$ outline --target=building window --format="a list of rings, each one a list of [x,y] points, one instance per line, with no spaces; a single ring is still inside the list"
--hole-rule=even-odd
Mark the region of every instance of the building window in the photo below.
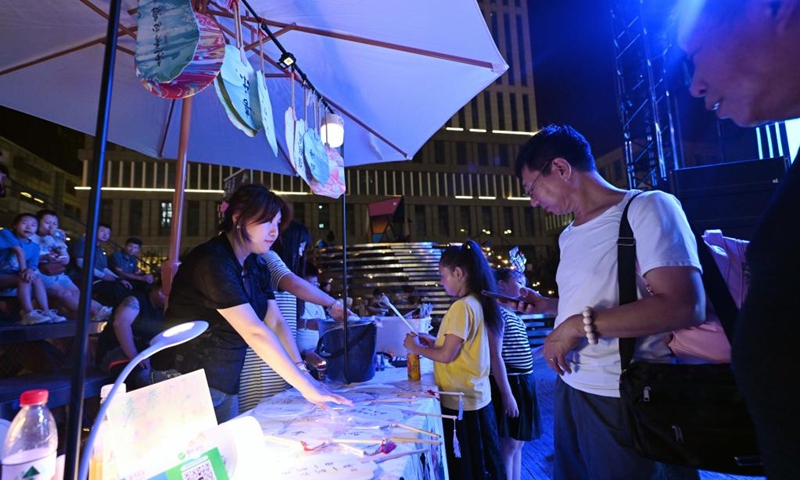
[[[510,102],[511,124],[511,129],[514,131],[519,131],[518,111],[517,106],[517,98],[516,94],[512,93],[510,95]]]
[[[497,92],[496,94],[498,117],[498,129],[502,130],[506,130],[505,110],[504,105],[504,100],[502,92]]]
[[[484,143],[477,143],[477,152],[479,165],[484,166],[490,165],[489,164],[490,157],[489,159],[488,145]]]
[[[525,60],[526,55],[524,53],[519,56],[519,66],[518,70],[520,73],[520,81],[522,86],[528,86],[528,81],[527,68]],[[518,40],[518,44],[521,45],[523,44],[524,34],[522,19],[520,15],[515,15],[515,20]],[[518,0],[517,1],[517,7],[518,6]]]
[[[445,142],[436,139],[433,143],[434,162],[437,164],[445,164],[446,162],[445,146]]]
[[[187,215],[186,219],[187,229],[187,236],[200,236],[200,201],[187,201]]]
[[[306,204],[302,203],[296,203],[294,209],[292,213],[292,219],[297,221],[305,225],[306,215],[305,208]]]
[[[524,131],[529,132],[533,132],[531,114],[529,102],[529,95],[523,94],[522,98],[523,104],[523,111]]]
[[[493,121],[491,103],[491,96],[490,92],[483,92],[484,104],[484,117],[487,131],[493,129]]]
[[[493,235],[495,233],[493,227],[493,216],[492,207],[485,206],[481,207],[482,224],[480,227],[481,232],[489,236]]]
[[[144,223],[144,219],[143,215],[144,209],[142,200],[129,200],[129,214],[128,231],[129,235],[136,236],[144,235],[143,229]]]
[[[99,221],[111,225],[114,217],[113,213],[113,200],[109,199],[101,199],[101,208],[100,217]]]
[[[527,236],[534,236],[536,230],[534,220],[535,216],[534,214],[535,210],[532,208],[524,208],[524,231]]]
[[[424,205],[415,205],[414,209],[415,215],[414,221],[416,234],[419,241],[423,241],[427,239],[428,234],[426,222],[425,207]]]
[[[471,235],[472,231],[470,206],[460,206],[458,219],[459,225],[459,230],[457,233],[459,238],[465,238]]]
[[[513,207],[503,207],[503,235],[508,235],[513,234],[513,227],[514,229],[513,220]],[[505,233],[510,230],[510,233]]]
[[[499,144],[499,156],[497,157],[499,162],[498,165],[506,167],[511,165],[512,159],[512,155],[511,150],[508,144]]]
[[[466,145],[465,141],[456,143],[456,147],[457,165],[467,165],[468,161],[468,158]]]
[[[449,237],[450,231],[449,210],[447,206],[437,206],[438,226],[438,234],[444,237]]]
[[[318,216],[318,229],[322,231],[331,229],[330,212],[330,205],[326,203],[324,204],[319,204],[318,209],[319,209]]]
[[[173,213],[171,201],[160,201],[159,218],[159,236],[169,236],[171,231],[172,217]]]
[[[355,205],[351,204],[345,204],[346,226],[346,231],[348,236],[355,236],[356,229],[355,226],[356,215],[355,214]]]
[[[509,85],[516,85],[515,73],[517,66],[515,65],[516,61],[515,49],[512,46],[512,38],[510,20],[508,13],[503,15],[505,43],[506,50],[504,56],[507,60],[509,65],[508,73],[507,77]]]

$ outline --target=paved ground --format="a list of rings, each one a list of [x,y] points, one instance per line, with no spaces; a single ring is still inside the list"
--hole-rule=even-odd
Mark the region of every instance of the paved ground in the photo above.
[[[553,392],[556,376],[554,372],[548,368],[543,360],[539,359],[535,363],[535,371],[537,383],[537,392],[542,413],[543,431],[542,437],[536,441],[528,442],[523,451],[522,480],[542,480],[552,478],[553,442],[552,430],[553,426]],[[763,480],[765,477],[752,477],[738,476],[702,471],[701,480]]]

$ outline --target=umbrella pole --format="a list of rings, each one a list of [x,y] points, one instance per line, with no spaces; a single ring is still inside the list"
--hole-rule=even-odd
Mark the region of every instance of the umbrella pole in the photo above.
[[[342,229],[343,277],[342,281],[343,289],[344,321],[343,329],[344,337],[344,354],[343,358],[344,366],[343,370],[345,382],[348,374],[347,370],[349,353],[349,345],[348,308],[347,302],[348,296],[347,263],[347,221],[346,206],[347,178],[345,174],[343,179],[345,191],[342,195]],[[342,155],[344,152],[344,146],[342,146]]]
[[[179,259],[182,227],[182,221],[185,187],[185,181],[187,166],[188,148],[191,120],[193,97],[189,97],[182,100],[182,108],[177,161],[175,186],[173,198],[173,211],[172,226],[170,236],[169,259],[162,264],[162,287],[165,295],[169,295],[171,288],[171,284],[180,263]]]
[[[96,251],[96,240],[105,158],[105,154],[109,121],[117,44],[117,32],[120,16],[121,0],[111,0],[109,7],[109,11],[103,67],[94,146],[94,160],[92,164],[92,188],[88,211],[87,228],[85,240],[83,275],[81,281],[79,308],[79,319],[76,326],[76,339],[79,345],[73,346],[74,356],[70,393],[70,404],[68,415],[64,479],[77,479],[80,450],[80,438],[82,427],[86,359],[88,347],[88,325],[90,314],[94,260]]]

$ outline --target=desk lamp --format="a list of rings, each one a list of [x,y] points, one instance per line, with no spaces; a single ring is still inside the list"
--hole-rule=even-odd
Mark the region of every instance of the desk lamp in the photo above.
[[[192,321],[172,327],[160,333],[151,340],[149,347],[141,352],[127,364],[114,383],[112,388],[99,410],[96,419],[102,420],[105,416],[109,406],[119,387],[138,364],[143,360],[162,350],[188,341],[198,336],[207,329],[208,323],[204,321]],[[94,442],[99,428],[92,428],[89,436],[85,445],[79,468],[78,480],[86,480],[88,476],[88,468]]]

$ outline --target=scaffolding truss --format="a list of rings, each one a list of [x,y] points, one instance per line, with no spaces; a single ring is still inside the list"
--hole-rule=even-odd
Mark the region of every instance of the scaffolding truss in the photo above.
[[[611,13],[613,28],[618,108],[623,131],[624,151],[628,182],[631,188],[666,188],[668,171],[678,167],[680,145],[676,144],[674,105],[667,73],[671,43],[666,26],[674,2],[654,0],[611,0]]]

